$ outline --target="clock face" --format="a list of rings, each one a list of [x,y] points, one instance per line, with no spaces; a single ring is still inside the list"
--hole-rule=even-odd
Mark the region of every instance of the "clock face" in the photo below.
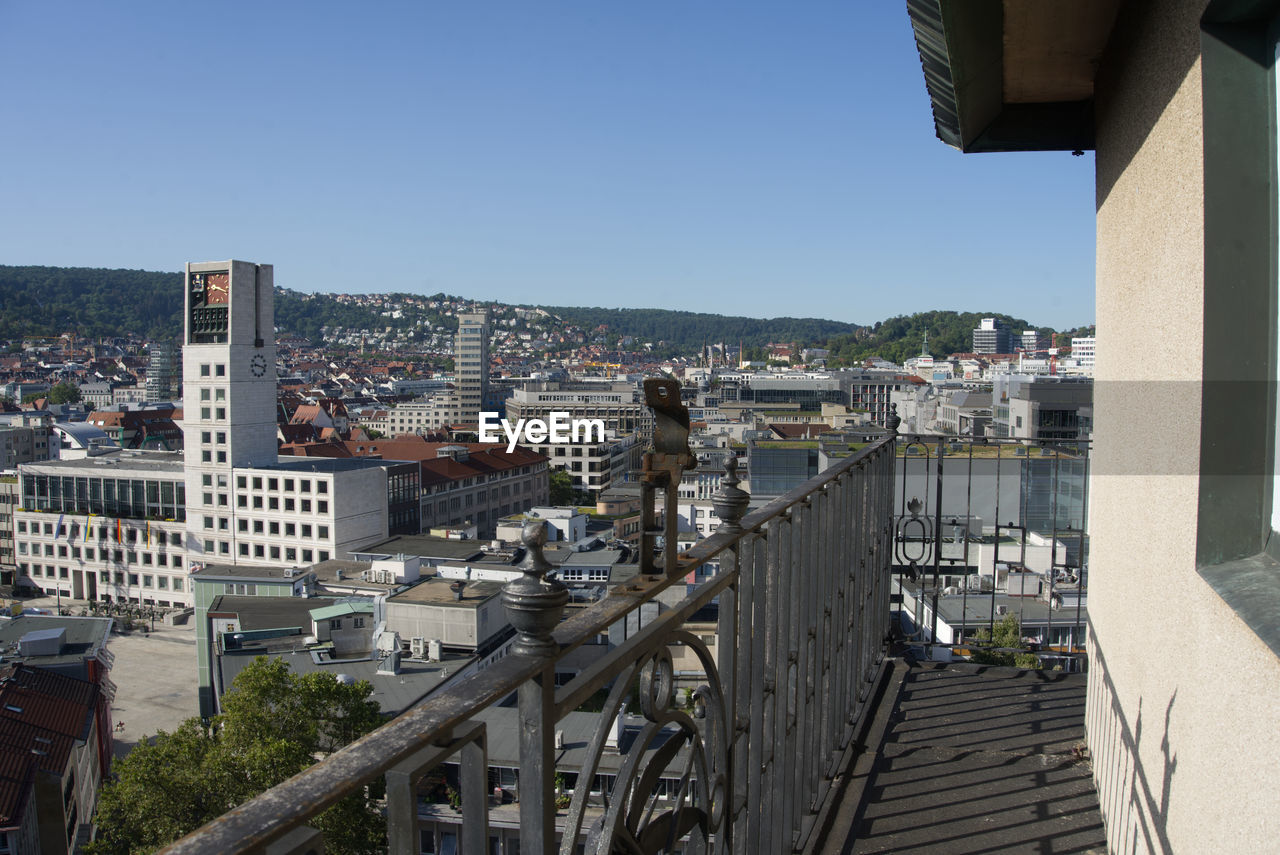
[[[250,370],[254,377],[259,378],[263,377],[266,373],[267,365],[265,358],[260,354],[255,354],[250,361]]]
[[[207,275],[205,283],[206,302],[211,305],[216,304],[226,304],[229,299],[229,275],[225,273],[214,273]]]

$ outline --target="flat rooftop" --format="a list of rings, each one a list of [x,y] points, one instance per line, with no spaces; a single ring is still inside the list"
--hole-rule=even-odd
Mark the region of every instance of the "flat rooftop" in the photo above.
[[[329,673],[335,676],[342,675],[370,682],[373,688],[370,698],[378,703],[384,717],[393,717],[414,706],[442,684],[451,675],[455,675],[474,660],[474,656],[446,656],[442,661],[430,662],[406,658],[401,660],[400,674],[377,674],[378,662],[372,659],[352,660],[336,660],[317,662],[306,650],[296,650],[273,655],[286,663],[294,673],[301,675],[312,673]],[[259,655],[263,655],[261,651],[247,650],[226,653],[218,658],[224,685],[230,686],[236,675]]]
[[[271,471],[280,470],[295,472],[324,473],[334,473],[383,468],[398,465],[399,461],[392,461],[366,457],[348,458],[300,457],[286,455],[279,457],[276,466],[248,467],[257,470]],[[236,471],[241,471],[238,467]]]
[[[309,570],[301,568],[255,565],[232,565],[207,563],[200,569],[192,570],[191,575],[202,581],[228,579],[240,580],[285,581],[295,581],[308,574]]]
[[[310,597],[265,597],[224,595],[214,599],[210,606],[209,614],[237,614],[240,630],[247,632],[297,627],[303,630],[302,635],[309,635],[312,624],[311,611],[335,605],[340,602],[340,598]]]
[[[495,581],[468,581],[463,591],[461,600],[456,599],[451,586],[453,581],[436,577],[429,577],[404,591],[388,597],[387,602],[397,604],[413,604],[443,606],[474,609],[501,592],[502,583]]]
[[[42,461],[23,464],[24,472],[31,474],[79,474],[116,477],[123,473],[134,472],[141,474],[165,474],[181,478],[184,473],[184,454],[180,452],[125,450],[114,450],[103,454],[81,459],[57,460]]]
[[[25,662],[36,667],[50,667],[62,664],[78,663],[94,655],[108,640],[112,619],[102,618],[24,614],[18,617],[0,619],[0,650],[6,663]],[[18,643],[24,636],[34,632],[50,633],[65,630],[64,642],[58,654],[46,656],[21,656],[18,651]]]
[[[396,535],[380,542],[352,551],[351,555],[366,556],[377,554],[391,556],[402,555],[441,559],[449,561],[466,561],[480,558],[485,554],[482,549],[482,542],[478,540],[455,540],[426,535]]]

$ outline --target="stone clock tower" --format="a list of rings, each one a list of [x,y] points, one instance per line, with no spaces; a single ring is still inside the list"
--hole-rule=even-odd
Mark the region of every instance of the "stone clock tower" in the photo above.
[[[272,266],[233,260],[187,264],[185,275],[185,331],[183,351],[184,429],[188,557],[195,562],[235,563],[237,551],[233,468],[273,466],[277,463],[276,390],[273,275]]]

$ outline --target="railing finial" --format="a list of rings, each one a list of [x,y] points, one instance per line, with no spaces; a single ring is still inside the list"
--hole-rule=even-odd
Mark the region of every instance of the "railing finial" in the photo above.
[[[713,510],[721,522],[716,532],[739,533],[743,531],[740,521],[746,512],[749,502],[749,494],[737,486],[741,481],[737,476],[738,460],[734,451],[729,449],[721,459],[726,473],[720,482],[720,486],[712,498]]]
[[[546,522],[540,519],[527,521],[522,530],[522,541],[528,550],[525,559],[521,562],[522,576],[503,585],[501,600],[510,622],[519,633],[512,646],[512,653],[535,656],[549,656],[557,653],[558,647],[552,637],[552,632],[557,624],[569,597],[567,588],[557,579],[547,579],[545,574],[553,568],[544,555],[543,548],[547,539]]]
[[[898,434],[898,429],[901,424],[902,420],[897,411],[897,403],[891,403],[888,416],[885,423],[885,427],[894,435]]]

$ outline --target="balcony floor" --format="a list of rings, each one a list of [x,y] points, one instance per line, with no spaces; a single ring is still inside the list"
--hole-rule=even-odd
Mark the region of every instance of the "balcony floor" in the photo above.
[[[868,742],[871,748],[857,765],[821,851],[846,855],[861,853],[1106,853],[1105,837],[1089,764],[1074,753],[1083,744],[1086,675],[950,664],[925,663],[909,667],[898,664],[897,691],[890,685],[877,730],[873,725]]]

